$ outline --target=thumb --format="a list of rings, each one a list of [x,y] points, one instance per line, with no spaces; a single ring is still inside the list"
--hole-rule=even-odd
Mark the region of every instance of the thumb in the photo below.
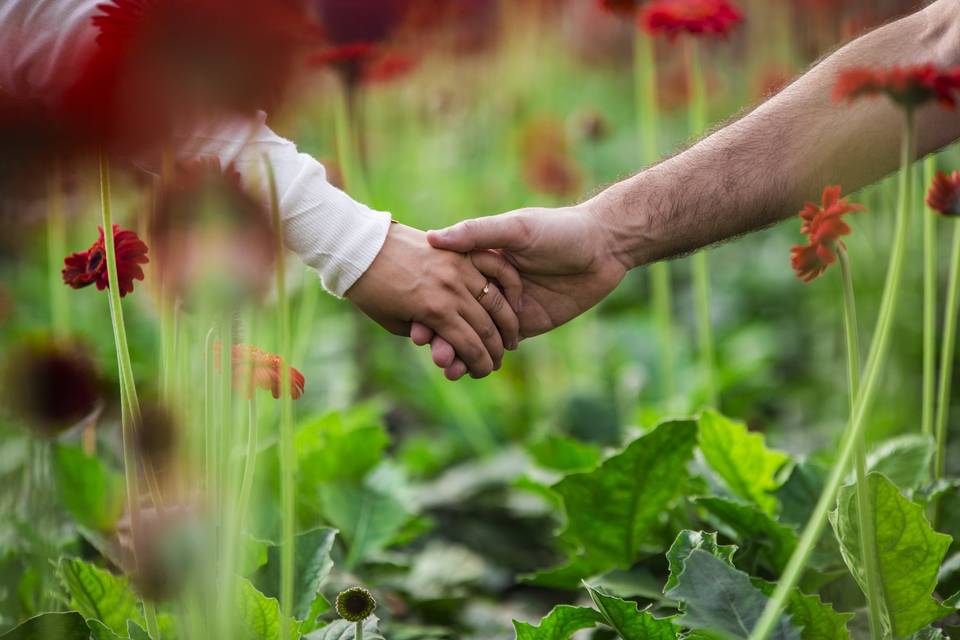
[[[463,221],[445,229],[428,231],[427,240],[434,248],[465,253],[479,249],[501,249],[518,251],[528,246],[530,233],[529,222],[518,213],[507,213],[494,216]]]

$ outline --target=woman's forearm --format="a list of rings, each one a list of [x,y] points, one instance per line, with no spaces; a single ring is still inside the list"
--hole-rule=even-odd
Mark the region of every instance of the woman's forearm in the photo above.
[[[869,184],[896,169],[903,112],[886,100],[864,100],[851,105],[834,103],[831,96],[836,74],[847,67],[908,65],[931,62],[941,66],[960,65],[960,0],[939,0],[925,9],[855,40],[824,59],[788,87],[745,116],[710,135],[687,150],[604,191],[587,204],[602,220],[614,240],[620,260],[630,267],[685,253],[754,230],[791,216],[805,201],[816,197],[826,183],[840,183],[848,192]],[[932,103],[917,112],[919,153],[928,154],[960,137],[960,115]]]

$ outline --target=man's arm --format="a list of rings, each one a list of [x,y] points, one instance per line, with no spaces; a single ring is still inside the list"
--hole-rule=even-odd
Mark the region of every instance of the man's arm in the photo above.
[[[848,192],[875,181],[897,167],[903,114],[886,100],[863,100],[851,105],[834,103],[831,92],[838,72],[852,66],[893,66],[932,62],[944,68],[960,64],[960,0],[938,0],[925,9],[870,33],[834,52],[784,90],[742,118],[716,132],[679,154],[611,187],[581,205],[559,209],[525,209],[486,218],[470,220],[427,235],[433,246],[458,251],[498,248],[520,271],[524,289],[520,316],[521,332],[526,338],[550,330],[592,307],[617,286],[625,270],[686,253],[768,225],[794,214],[806,199],[814,199],[827,183],[841,183]],[[960,115],[930,104],[917,112],[919,154],[926,154],[960,138]],[[417,344],[432,343],[435,361],[454,379],[466,371],[449,344],[421,326],[414,325],[412,337]]]
[[[584,205],[599,217],[613,241],[616,253],[627,268],[682,254],[768,225],[794,214],[805,200],[815,199],[825,184],[840,183],[849,193],[882,177],[898,166],[902,111],[885,99],[863,100],[847,105],[834,102],[831,96],[837,73],[848,67],[908,65],[929,62],[942,66],[960,65],[960,0],[939,0],[923,10],[871,32],[830,55],[787,88],[739,120],[714,133],[682,153],[604,191]],[[960,118],[956,112],[931,103],[917,111],[918,151],[923,156],[960,137]]]

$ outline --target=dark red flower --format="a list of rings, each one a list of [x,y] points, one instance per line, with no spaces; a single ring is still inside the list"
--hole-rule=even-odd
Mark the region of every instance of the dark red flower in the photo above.
[[[653,34],[661,34],[674,38],[682,34],[727,36],[743,19],[743,14],[727,0],[655,0],[643,8],[638,17],[638,22],[642,28]]]
[[[849,68],[839,73],[833,91],[833,96],[836,101],[846,101],[851,102],[861,97],[871,97],[884,94],[899,105],[907,109],[912,109],[932,100],[936,100],[945,108],[955,108],[957,93],[960,92],[960,66],[942,70],[932,63],[905,67],[897,66],[873,69],[864,67]]]
[[[638,10],[645,0],[597,0],[597,5],[604,10],[628,18],[633,18]]]
[[[960,216],[960,172],[955,171],[949,175],[943,172],[938,172],[933,181],[926,197],[926,204],[932,209],[946,216],[953,217]]]
[[[524,132],[521,142],[522,165],[524,178],[529,188],[533,191],[561,198],[567,198],[577,195],[582,184],[583,177],[579,166],[570,153],[567,137],[563,124],[552,119],[544,118],[529,125]]]
[[[99,31],[95,47],[83,60],[79,77],[66,91],[60,107],[65,115],[86,128],[98,143],[138,145],[169,134],[170,127],[187,119],[224,110],[246,112],[274,105],[293,75],[295,65],[314,32],[297,0],[113,0],[98,5],[99,12],[92,20]]]
[[[823,190],[821,206],[808,202],[799,214],[802,220],[801,232],[808,236],[808,245],[795,245],[791,250],[791,263],[798,277],[805,282],[809,282],[819,276],[836,260],[835,247],[842,236],[851,234],[851,229],[842,218],[849,213],[866,210],[862,205],[852,204],[841,196],[841,188],[837,186],[828,186]]]
[[[280,399],[281,372],[284,365],[282,358],[251,345],[237,344],[232,347],[232,378],[234,388],[252,398],[255,389],[269,390],[275,399]],[[305,385],[305,378],[299,370],[291,366],[289,370],[290,374],[291,396],[294,400],[299,399],[303,393]],[[219,367],[220,359],[220,343],[214,345],[214,355],[216,366]]]
[[[62,273],[63,281],[73,288],[79,289],[95,283],[99,291],[109,287],[109,279],[107,270],[105,242],[103,228],[99,227],[99,238],[87,251],[73,254],[65,258]],[[148,248],[133,231],[120,229],[115,223],[113,229],[119,289],[121,298],[134,290],[134,280],[144,280],[144,273],[141,266],[149,262],[147,256]]]
[[[21,419],[41,436],[52,437],[75,425],[95,412],[100,402],[99,377],[95,364],[84,349],[72,344],[41,340],[31,340],[16,349],[9,358],[4,372],[3,397]]]

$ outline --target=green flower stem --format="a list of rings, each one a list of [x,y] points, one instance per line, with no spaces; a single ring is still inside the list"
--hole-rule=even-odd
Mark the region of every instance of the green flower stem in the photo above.
[[[634,39],[634,74],[638,132],[642,153],[642,161],[645,166],[653,165],[660,158],[658,140],[659,120],[656,63],[653,40],[637,28]],[[672,288],[669,262],[657,262],[650,266],[651,287],[653,312],[658,339],[663,398],[669,403],[676,396],[676,369],[672,311]]]
[[[951,252],[951,262],[944,318],[944,331],[940,361],[940,369],[938,397],[938,405],[936,415],[936,452],[934,466],[934,480],[942,478],[944,473],[948,420],[951,397],[952,368],[956,341],[957,313],[960,300],[960,224],[954,222],[954,231]]]
[[[214,422],[213,409],[214,386],[213,379],[213,347],[216,329],[212,326],[207,332],[204,343],[203,357],[204,361],[203,368],[204,381],[203,406],[204,440],[204,465],[206,476],[206,489],[208,496],[213,502],[214,513],[216,512],[217,504],[218,487],[216,471],[217,430]]]
[[[355,624],[355,640],[363,640],[363,621],[357,621]]]
[[[237,520],[235,529],[239,532],[244,528],[251,498],[253,481],[256,469],[256,462],[258,447],[257,416],[255,402],[252,395],[247,405],[248,428],[245,459],[239,494]]]
[[[67,336],[70,330],[67,294],[67,288],[64,284],[61,273],[64,259],[67,254],[66,227],[62,176],[59,166],[55,166],[49,181],[48,198],[50,205],[47,223],[47,243],[49,287],[51,318],[54,335],[59,338]]]
[[[710,273],[709,256],[707,250],[701,250],[692,256],[692,262],[698,342],[703,370],[706,378],[707,403],[715,407],[718,403],[718,395],[716,379],[715,351],[710,309]],[[690,93],[689,118],[689,126],[691,138],[700,135],[707,127],[707,113],[706,90],[698,43],[692,38],[688,38],[687,55],[689,89]]]
[[[866,477],[867,471],[866,464],[867,450],[865,434],[861,433],[856,441],[855,461],[860,545],[864,559],[869,623],[872,640],[881,640],[883,636],[880,620],[881,584],[879,573],[874,520],[873,506]],[[853,419],[860,384],[859,377],[860,358],[859,353],[859,338],[856,308],[852,277],[847,253],[843,243],[837,245],[837,253],[841,271],[843,290],[845,336],[847,348],[848,374],[851,419]]]
[[[337,159],[343,178],[344,186],[354,198],[364,202],[369,201],[370,194],[363,173],[359,150],[359,144],[356,128],[353,121],[358,114],[354,113],[352,108],[356,106],[356,97],[349,94],[350,89],[344,88],[337,96],[334,102],[334,127]]]
[[[290,634],[287,628],[292,613],[294,592],[294,568],[295,506],[294,486],[296,466],[292,417],[290,366],[281,366],[280,371],[280,456],[281,478],[281,512],[282,526],[280,603],[283,616],[281,623],[281,637],[286,637]],[[268,183],[271,212],[275,232],[277,261],[276,278],[278,318],[279,353],[286,363],[290,353],[290,324],[285,272],[283,236],[275,174],[269,161],[265,156],[264,161]]]
[[[936,322],[937,300],[937,253],[936,232],[937,216],[933,211],[928,209],[923,218],[924,283],[923,318],[923,375],[922,398],[922,415],[921,419],[922,433],[930,437],[934,437],[934,403],[936,380]],[[924,184],[930,184],[933,180],[936,162],[934,156],[929,156],[924,163]]]
[[[805,527],[797,546],[751,635],[751,640],[766,640],[777,623],[787,599],[799,580],[807,562],[826,524],[828,512],[835,504],[838,491],[866,422],[866,417],[876,392],[881,372],[888,353],[890,334],[898,298],[906,245],[907,226],[912,177],[911,164],[915,154],[914,149],[913,115],[908,111],[902,140],[898,203],[894,239],[878,318],[854,411],[843,440],[840,452],[809,522]]]
[[[99,159],[101,208],[108,278],[108,299],[117,355],[121,394],[121,417],[122,441],[128,508],[130,516],[134,555],[133,563],[137,567],[136,542],[141,531],[136,454],[133,441],[133,431],[140,418],[139,403],[133,376],[118,283],[118,273],[112,220],[109,164],[105,154],[101,153]],[[144,601],[143,606],[149,632],[154,640],[161,640],[153,604]]]

